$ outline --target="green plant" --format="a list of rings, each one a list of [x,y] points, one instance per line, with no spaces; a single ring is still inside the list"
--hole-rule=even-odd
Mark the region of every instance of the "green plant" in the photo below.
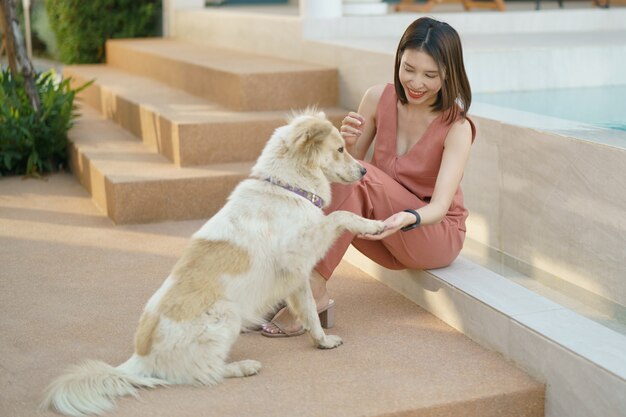
[[[55,35],[51,27],[44,0],[31,0],[32,6],[31,18],[32,22],[33,53],[38,56],[45,56],[50,58],[57,59],[58,55],[58,43]]]
[[[60,58],[65,64],[102,62],[105,58],[104,47],[106,40],[112,38],[132,38],[158,35],[161,15],[161,0],[46,0],[46,6],[51,26],[57,37]]]
[[[34,111],[25,92],[23,79],[12,75],[6,67],[0,73],[0,175],[35,175],[56,170],[67,166],[68,131],[71,127],[77,115],[74,104],[74,95],[92,83],[86,84],[77,89],[71,89],[70,79],[58,80],[53,70],[37,75],[36,85],[41,101],[42,109],[39,115]]]

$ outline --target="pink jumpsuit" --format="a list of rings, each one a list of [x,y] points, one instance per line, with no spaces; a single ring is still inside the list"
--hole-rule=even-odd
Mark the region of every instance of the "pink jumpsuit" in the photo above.
[[[328,213],[338,210],[344,210],[356,213],[366,218],[383,220],[405,209],[415,209],[425,206],[431,198],[440,166],[446,137],[452,125],[444,122],[445,113],[436,118],[427,128],[420,140],[402,156],[397,156],[396,136],[397,122],[397,99],[393,84],[387,84],[376,109],[376,130],[374,155],[372,163],[362,162],[367,169],[365,177],[357,183],[348,185],[334,184],[332,188],[332,202],[324,211]],[[465,223],[468,213],[463,204],[463,195],[460,186],[456,191],[451,205],[443,221],[438,224],[420,226],[408,232],[398,232],[380,241],[360,239],[347,232],[343,234],[315,268],[326,280],[330,277],[351,243],[362,253],[377,263],[389,269],[430,269],[449,265],[458,255],[462,248],[466,230]],[[468,119],[472,126],[472,143],[477,133],[473,122]]]

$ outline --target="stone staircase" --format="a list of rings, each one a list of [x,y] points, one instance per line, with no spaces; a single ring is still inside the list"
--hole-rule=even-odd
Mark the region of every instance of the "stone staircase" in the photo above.
[[[107,43],[107,63],[102,65],[81,65],[64,67],[64,76],[72,78],[74,87],[95,79],[93,84],[79,95],[81,117],[70,133],[72,170],[102,210],[117,224],[138,223],[211,217],[220,207],[235,185],[245,177],[273,130],[284,123],[289,112],[315,105],[324,110],[336,124],[346,111],[335,107],[338,99],[336,69],[165,39],[143,39],[139,40],[112,40]]]

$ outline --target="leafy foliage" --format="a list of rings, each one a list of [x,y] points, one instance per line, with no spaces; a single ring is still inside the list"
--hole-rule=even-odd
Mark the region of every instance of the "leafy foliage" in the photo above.
[[[56,74],[53,70],[37,75],[36,84],[42,107],[41,113],[37,114],[31,105],[25,90],[23,78],[12,75],[6,67],[0,73],[0,175],[35,175],[56,170],[67,166],[68,131],[71,127],[77,115],[73,102],[76,93],[87,87],[90,83],[84,85],[78,89],[71,89],[70,79],[56,80]]]
[[[112,38],[131,38],[159,35],[161,16],[161,0],[47,0],[46,5],[51,26],[57,37],[60,58],[65,64],[102,62],[105,57],[105,40]]]

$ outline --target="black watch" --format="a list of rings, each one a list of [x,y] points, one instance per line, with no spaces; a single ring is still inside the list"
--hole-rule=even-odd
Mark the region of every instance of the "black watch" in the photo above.
[[[407,209],[402,211],[407,212],[412,214],[416,217],[416,221],[415,222],[400,229],[401,231],[405,232],[413,229],[420,225],[421,219],[420,215],[414,210],[412,209]]]

